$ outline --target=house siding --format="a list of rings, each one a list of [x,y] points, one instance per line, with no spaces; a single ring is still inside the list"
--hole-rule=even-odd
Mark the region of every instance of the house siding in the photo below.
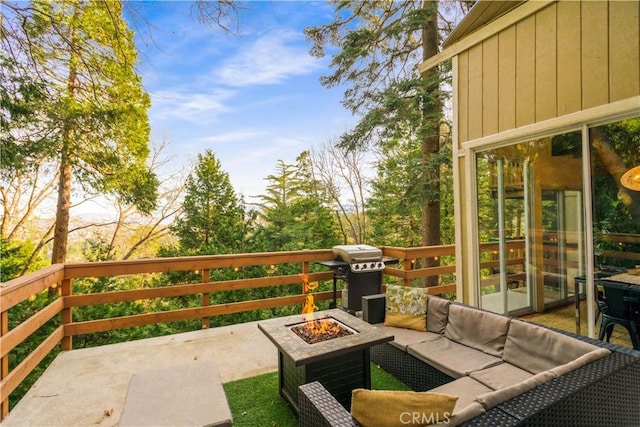
[[[640,95],[640,1],[591,1],[587,2],[559,1],[548,6],[485,39],[458,55],[457,93],[458,119],[458,144],[519,127],[558,117],[578,111]]]

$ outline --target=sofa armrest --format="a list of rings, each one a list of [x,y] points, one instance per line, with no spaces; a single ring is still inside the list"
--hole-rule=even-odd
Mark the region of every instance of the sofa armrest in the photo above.
[[[375,324],[384,322],[385,316],[385,294],[375,294],[373,295],[362,296],[362,300],[363,320],[371,324]]]
[[[298,387],[299,426],[327,427],[358,427],[361,425],[352,418],[350,414],[324,387],[321,383],[315,381]]]
[[[640,375],[640,359],[628,354],[614,352],[609,356],[599,359],[573,371],[567,373],[496,406],[501,410],[521,420],[522,425],[621,425],[636,426],[640,425],[640,413],[637,409],[640,392],[640,383],[637,379]],[[568,422],[567,416],[572,417]]]

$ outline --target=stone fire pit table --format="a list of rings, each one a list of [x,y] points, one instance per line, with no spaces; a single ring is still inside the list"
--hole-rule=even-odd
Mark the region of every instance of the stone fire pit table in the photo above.
[[[274,343],[278,350],[279,390],[280,394],[298,414],[298,387],[303,384],[315,381],[319,381],[346,409],[350,409],[352,390],[356,388],[371,388],[370,367],[370,347],[393,340],[393,336],[377,328],[362,320],[339,309],[313,312],[313,319],[330,318],[353,330],[353,334],[312,344],[306,342],[292,331],[291,327],[301,324],[311,318],[302,314],[266,320],[257,324],[258,328]]]

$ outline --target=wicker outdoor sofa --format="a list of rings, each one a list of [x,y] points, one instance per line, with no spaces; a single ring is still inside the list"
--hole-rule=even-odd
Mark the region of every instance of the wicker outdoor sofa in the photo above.
[[[524,425],[557,426],[579,425],[584,426],[640,426],[640,352],[567,332],[548,328],[435,297],[429,297],[427,312],[427,332],[384,326],[385,298],[383,294],[363,297],[363,318],[368,322],[390,330],[394,335],[394,341],[371,348],[371,360],[416,391],[430,391],[460,395],[453,414],[443,425],[488,426],[519,426]],[[347,409],[335,400],[318,381],[299,386],[299,421],[301,426],[360,426]]]

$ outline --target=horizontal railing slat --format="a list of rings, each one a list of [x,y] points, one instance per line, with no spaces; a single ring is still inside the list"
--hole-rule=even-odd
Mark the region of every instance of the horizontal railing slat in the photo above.
[[[61,325],[50,335],[31,353],[4,378],[0,383],[0,396],[3,396],[3,399],[16,389],[18,386],[35,368],[55,347],[62,339],[64,335],[64,327]]]
[[[600,254],[602,258],[603,257],[632,260],[636,261],[640,261],[640,253],[626,252],[620,251],[606,250],[602,250]]]
[[[105,304],[156,298],[161,298],[235,290],[288,285],[301,283],[300,275],[281,276],[234,280],[183,285],[177,285],[155,288],[149,288],[82,295],[73,295],[65,297],[65,308],[101,304]],[[313,273],[308,274],[310,281],[327,280],[333,278],[333,273],[329,272]]]
[[[62,311],[64,304],[62,298],[58,298],[17,326],[1,337],[0,338],[0,357],[3,357],[43,325]]]
[[[255,300],[213,305],[208,305],[208,295],[216,292],[302,284],[300,274],[217,281],[210,281],[209,276],[203,273],[203,283],[187,284],[154,288],[135,289],[82,295],[72,295],[71,284],[72,279],[129,276],[140,274],[157,274],[182,271],[200,271],[220,269],[238,269],[251,266],[271,266],[287,264],[300,264],[302,272],[308,272],[310,262],[334,260],[332,249],[320,249],[286,252],[278,252],[198,256],[53,265],[5,283],[0,286],[0,304],[4,321],[0,338],[0,354],[3,366],[0,392],[4,409],[8,396],[59,343],[66,341],[70,350],[72,336],[151,324],[203,318],[204,326],[208,317],[287,306],[304,303],[306,295],[300,294]],[[189,308],[73,323],[71,319],[72,308],[130,301],[177,297],[185,295],[203,295],[202,306]],[[403,265],[407,269],[386,267],[383,274],[408,279],[434,276],[455,272],[455,266],[444,265],[411,270],[412,261],[422,258],[436,258],[455,255],[455,245],[443,245],[411,248],[381,247],[385,256],[404,260]],[[62,286],[63,295],[11,330],[7,329],[8,309],[55,285]],[[8,371],[8,356],[27,338],[61,312],[61,325],[50,335],[13,370]],[[308,273],[309,281],[327,281],[335,278],[333,272],[328,270],[323,272]],[[430,293],[436,295],[446,292],[456,292],[456,284],[431,287]],[[333,299],[333,291],[314,293],[316,301]]]
[[[244,267],[249,266],[279,264],[324,261],[333,259],[332,250],[307,250],[295,252],[256,253],[183,257],[148,259],[127,261],[126,263],[121,261],[106,261],[77,264],[65,264],[65,278],[70,279],[85,277],[93,277],[126,275],[146,273],[163,273],[179,271]]]
[[[5,311],[34,295],[51,286],[62,281],[65,273],[65,264],[56,264],[44,268],[36,272],[7,281],[0,286],[0,307]]]
[[[455,273],[455,265],[448,266],[444,266],[428,267],[406,271],[406,279],[412,280],[421,278],[425,277],[434,276],[445,274]]]
[[[440,295],[446,293],[455,293],[457,289],[457,287],[456,283],[452,283],[454,284],[441,285],[437,286],[429,287],[427,292],[431,295]]]
[[[105,319],[72,323],[65,326],[65,336],[71,336],[146,325],[215,316],[242,312],[304,303],[306,294],[297,295],[238,302],[208,306],[142,314]],[[324,300],[332,298],[332,291],[313,293],[315,300]]]

